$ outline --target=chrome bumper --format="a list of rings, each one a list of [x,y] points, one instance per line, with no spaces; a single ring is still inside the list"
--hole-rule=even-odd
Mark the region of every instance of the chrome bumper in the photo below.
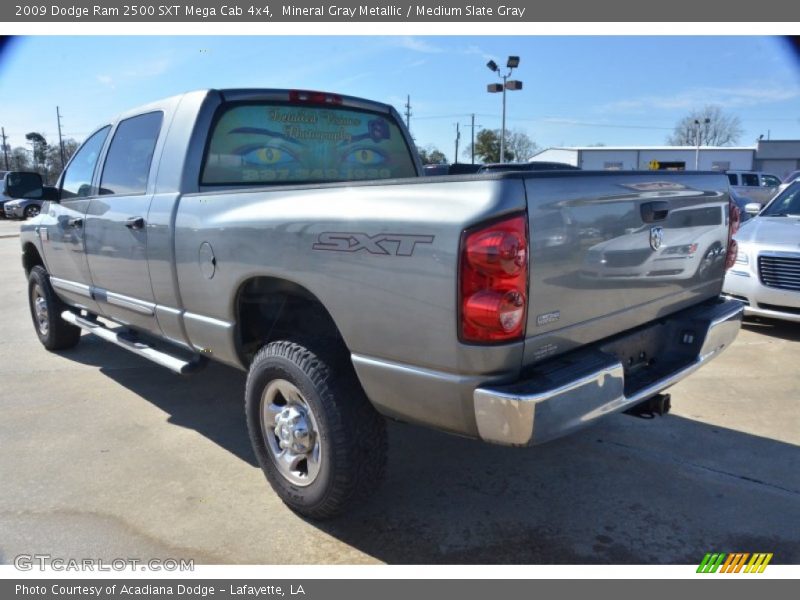
[[[603,345],[583,352],[566,373],[561,373],[555,385],[543,384],[535,378],[510,385],[490,388],[478,387],[474,392],[474,410],[480,437],[485,441],[506,445],[523,446],[541,443],[564,435],[589,424],[602,416],[627,409],[652,397],[678,382],[718,355],[734,341],[741,325],[743,306],[739,301],[729,300],[711,306],[687,311],[669,317],[667,321],[676,320],[676,331],[691,331],[691,336],[697,336],[697,353],[679,367],[640,388],[625,394],[625,369],[621,360],[606,350]]]

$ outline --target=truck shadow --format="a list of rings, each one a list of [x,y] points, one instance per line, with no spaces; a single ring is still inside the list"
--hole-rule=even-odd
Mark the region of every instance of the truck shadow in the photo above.
[[[800,323],[779,320],[775,319],[747,317],[743,322],[743,327],[755,332],[777,338],[789,341],[800,341]]]
[[[800,446],[671,415],[649,421],[617,414],[594,427],[545,446],[523,449],[501,447],[390,422],[390,451],[387,480],[372,498],[338,520],[308,524],[376,559],[393,564],[698,564],[706,552],[774,552],[774,563],[800,563]],[[240,371],[214,364],[190,377],[180,377],[100,341],[85,337],[79,347],[63,356],[99,367],[104,374],[167,413],[171,424],[192,429],[255,468],[256,464],[248,439],[242,405],[245,377]]]

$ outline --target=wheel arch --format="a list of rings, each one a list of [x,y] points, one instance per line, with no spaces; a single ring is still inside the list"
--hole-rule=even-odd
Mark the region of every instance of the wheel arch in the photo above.
[[[32,269],[36,266],[40,266],[45,267],[45,264],[39,250],[33,242],[28,241],[24,243],[22,251],[22,262],[26,275],[29,276]]]
[[[236,333],[235,340],[237,353],[243,365],[248,366],[259,349],[270,342],[282,339],[301,341],[349,356],[349,350],[342,334],[329,311],[314,293],[296,282],[274,276],[253,276],[241,283],[235,297]]]

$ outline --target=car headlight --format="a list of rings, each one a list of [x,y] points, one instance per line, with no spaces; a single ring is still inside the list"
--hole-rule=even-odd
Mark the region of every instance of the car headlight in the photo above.
[[[692,255],[697,251],[698,245],[695,243],[691,244],[668,247],[663,250],[663,254],[674,255]]]

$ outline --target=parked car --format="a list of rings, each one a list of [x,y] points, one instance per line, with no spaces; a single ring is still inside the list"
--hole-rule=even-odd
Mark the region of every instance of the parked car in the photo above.
[[[490,163],[483,165],[478,169],[478,173],[493,172],[520,171],[540,171],[563,170],[581,170],[577,167],[566,163],[541,161],[533,161],[535,162],[497,163]]]
[[[25,219],[32,218],[40,214],[43,204],[48,200],[57,197],[57,189],[50,186],[43,186],[42,190],[43,194],[41,198],[31,198],[11,199],[3,204],[3,209],[5,218],[10,219]]]
[[[780,178],[775,175],[759,171],[729,171],[726,172],[730,183],[731,189],[740,195],[749,199],[753,202],[758,202],[764,206],[776,193],[781,183]]]
[[[663,235],[660,247],[655,250],[648,247],[649,238],[652,234],[651,227],[646,225],[636,230],[594,245],[588,249],[582,276],[590,278],[609,281],[632,280],[669,281],[695,278],[701,281],[716,272],[715,265],[725,261],[726,247],[712,232],[709,225],[721,225],[727,222],[729,208],[715,203],[670,210],[663,222]]]
[[[731,189],[729,193],[732,201],[733,201],[739,211],[740,222],[743,223],[752,218],[758,211],[752,212],[747,212],[746,208],[748,204],[754,203],[750,199],[745,197]],[[759,211],[762,206],[759,203]]]
[[[453,163],[451,164],[434,164],[424,165],[423,172],[425,176],[461,175],[474,174],[480,169],[481,165],[475,165],[468,163]]]
[[[14,199],[10,197],[4,192],[5,186],[5,177],[8,173],[8,171],[0,171],[0,182],[2,182],[2,189],[0,189],[0,218],[5,218],[4,206],[6,202],[13,200]]]
[[[668,403],[662,392],[708,362],[733,342],[740,327],[742,305],[719,299],[726,261],[716,262],[703,280],[575,286],[571,277],[584,263],[580,229],[596,228],[603,236],[627,214],[626,223],[647,229],[636,250],[653,253],[661,246],[663,221],[670,211],[698,206],[729,210],[728,183],[723,174],[680,172],[507,172],[470,177],[425,178],[409,132],[394,107],[367,100],[318,92],[246,89],[196,91],[131,110],[99,127],[75,153],[58,181],[58,197],[37,217],[21,225],[20,241],[33,326],[40,341],[49,351],[75,347],[84,330],[176,372],[189,373],[212,359],[248,371],[244,402],[247,424],[255,455],[273,489],[290,508],[311,518],[330,518],[378,487],[388,451],[384,416],[499,444],[526,446],[558,438],[611,413],[628,410],[667,411]],[[698,240],[717,240],[732,264],[734,220],[697,220],[686,212]],[[16,188],[42,187],[39,175],[24,173]]]
[[[43,199],[16,199],[5,202],[3,207],[5,219],[22,219],[34,217],[40,213],[43,202]]]
[[[743,225],[735,237],[738,244],[738,252],[734,267],[727,272],[722,292],[727,296],[745,302],[745,315],[771,317],[800,323],[800,181],[796,181],[777,196],[751,220]],[[756,209],[756,205],[749,205],[752,210]]]
[[[800,170],[795,170],[790,173],[785,177],[783,179],[781,183],[787,185],[792,183],[800,178]]]

